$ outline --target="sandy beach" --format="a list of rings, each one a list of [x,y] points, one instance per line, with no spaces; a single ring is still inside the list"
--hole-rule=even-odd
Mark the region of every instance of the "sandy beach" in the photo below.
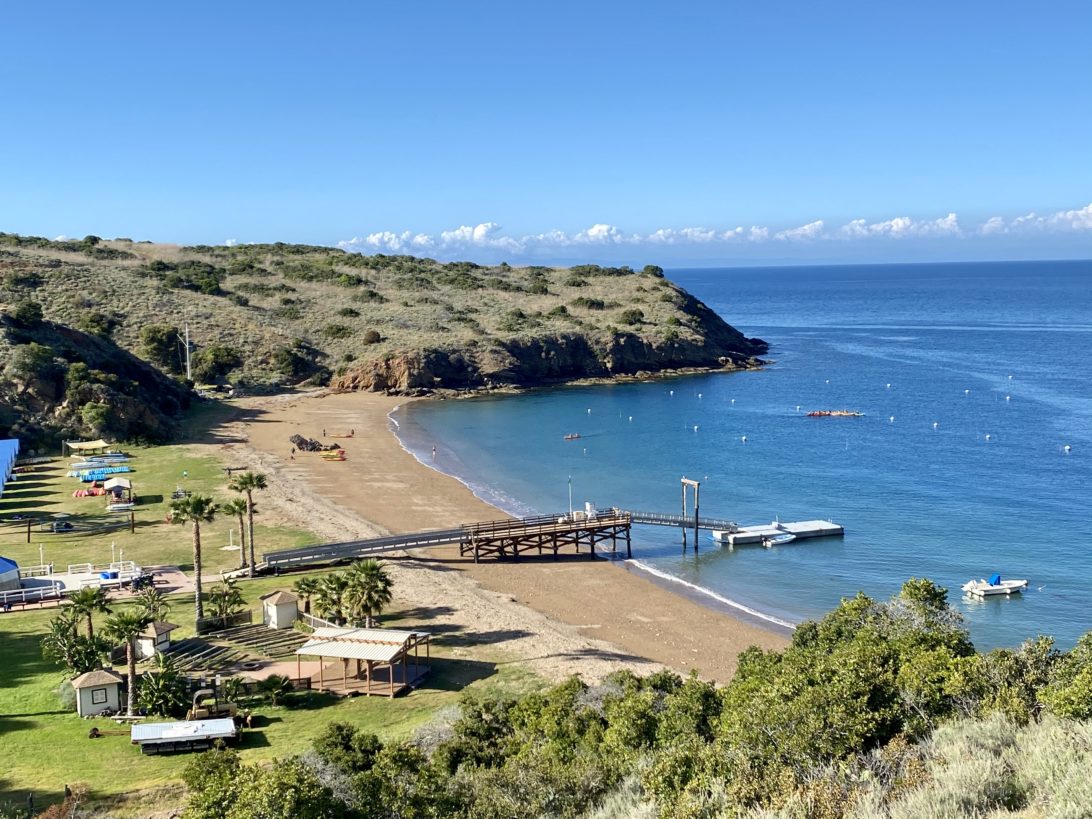
[[[422,628],[459,634],[463,643],[487,644],[554,680],[577,672],[591,681],[623,666],[642,673],[666,666],[682,673],[695,668],[701,676],[723,682],[732,676],[738,654],[752,644],[772,649],[786,644],[786,637],[711,609],[676,594],[619,565],[583,557],[557,561],[532,559],[514,563],[484,562],[478,565],[460,557],[455,546],[396,554],[389,560],[399,608],[415,610]],[[457,480],[421,464],[403,448],[390,429],[388,414],[405,399],[370,392],[246,399],[239,403],[239,417],[217,431],[219,455],[227,466],[250,466],[268,474],[272,487],[258,498],[264,517],[314,531],[327,540],[346,540],[391,533],[450,527],[459,523],[503,517],[504,513],[481,500]],[[292,452],[289,435],[322,438],[342,444],[349,460],[329,463],[315,454]],[[634,548],[639,555],[639,533]]]

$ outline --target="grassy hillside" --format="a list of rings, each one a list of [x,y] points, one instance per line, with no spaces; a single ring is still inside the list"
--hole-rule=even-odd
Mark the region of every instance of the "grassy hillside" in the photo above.
[[[183,247],[118,240],[55,241],[0,233],[0,304],[9,311],[28,299],[41,304],[46,320],[108,338],[172,374],[182,373],[181,350],[174,333],[188,321],[195,344],[194,361],[198,380],[228,379],[238,384],[295,383],[309,379],[347,388],[407,390],[436,387],[484,387],[689,367],[748,366],[767,348],[760,340],[747,339],[649,265],[641,271],[585,265],[569,269],[486,267],[467,262],[446,263],[404,256],[364,256],[330,248],[281,244]],[[0,339],[0,355],[10,351],[11,341]]]

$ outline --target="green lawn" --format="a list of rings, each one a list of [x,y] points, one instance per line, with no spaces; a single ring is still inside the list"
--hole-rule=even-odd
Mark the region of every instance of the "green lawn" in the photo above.
[[[140,502],[136,509],[136,531],[123,530],[104,534],[75,536],[42,532],[34,525],[29,544],[25,525],[2,525],[16,514],[50,515],[63,512],[86,519],[106,517],[103,497],[73,498],[72,493],[83,486],[77,479],[65,477],[70,461],[61,458],[8,484],[0,501],[0,555],[16,560],[21,566],[39,563],[39,545],[47,562],[53,562],[60,572],[70,563],[105,563],[111,560],[111,543],[116,545],[116,553],[143,565],[173,564],[192,570],[192,529],[187,525],[166,524],[171,492],[179,485],[192,492],[210,495],[221,502],[238,496],[227,488],[228,480],[216,458],[195,454],[193,448],[183,445],[157,447],[124,447],[133,457],[131,479]],[[239,552],[220,549],[229,544],[229,530],[237,545],[239,539],[236,519],[220,515],[213,523],[202,526],[204,571],[210,573],[238,566]],[[286,528],[270,528],[261,524],[261,492],[255,498],[259,513],[256,522],[257,552],[306,545],[316,542],[314,534]]]
[[[107,719],[85,720],[61,708],[55,691],[63,678],[58,668],[41,658],[39,641],[55,611],[44,609],[0,615],[0,645],[4,659],[0,666],[0,745],[5,763],[0,774],[0,803],[25,804],[26,791],[34,791],[38,802],[58,800],[65,783],[85,783],[93,797],[103,798],[176,782],[189,754],[144,757],[129,743],[128,730]],[[434,669],[420,689],[395,699],[361,697],[341,700],[322,694],[302,694],[288,707],[254,706],[255,728],[245,734],[239,748],[246,761],[266,760],[305,751],[327,723],[337,720],[354,723],[387,739],[405,737],[443,707],[457,702],[463,690],[482,692],[525,691],[537,684],[536,676],[485,647],[459,650],[458,658],[439,639],[433,648]],[[256,603],[259,595],[274,588],[289,588],[288,578],[265,578],[241,585],[248,603]],[[192,633],[189,600],[173,598],[171,619],[183,625],[177,635]],[[427,622],[403,620],[396,601],[389,615],[383,618],[385,625],[427,627]],[[91,725],[117,733],[95,740],[86,738]]]
[[[37,805],[58,801],[65,784],[86,784],[92,797],[100,799],[141,792],[127,809],[111,808],[111,815],[140,815],[182,802],[176,782],[190,755],[144,757],[129,742],[127,729],[105,719],[85,720],[62,709],[55,691],[63,679],[60,669],[41,658],[40,640],[56,610],[30,609],[0,615],[0,805],[25,806],[27,791],[34,791]],[[301,694],[287,707],[256,706],[255,729],[245,735],[240,746],[245,761],[265,760],[305,751],[330,720],[348,721],[389,739],[407,736],[443,707],[456,703],[465,689],[483,693],[528,690],[540,684],[536,675],[485,645],[464,645],[453,635],[433,642],[434,669],[421,688],[394,700],[362,697],[342,700],[319,694]],[[171,492],[177,485],[224,500],[232,497],[219,462],[184,445],[157,447],[125,447],[134,456],[131,479],[139,497],[136,531],[77,537],[34,532],[28,545],[25,529],[0,526],[0,553],[24,565],[38,564],[39,546],[60,571],[69,563],[110,561],[112,541],[125,557],[143,565],[173,564],[192,571],[191,528],[165,523]],[[66,458],[8,484],[0,504],[0,522],[18,513],[102,515],[103,498],[71,498],[80,482],[63,476],[70,461]],[[238,552],[220,551],[236,521],[222,517],[202,528],[206,572],[237,566]],[[258,552],[317,542],[311,532],[256,526]],[[248,604],[257,611],[259,595],[276,588],[290,588],[295,576],[246,579],[239,585]],[[172,595],[170,620],[182,627],[172,635],[177,640],[193,634],[192,594]],[[427,611],[401,611],[397,597],[382,624],[429,629]],[[112,733],[94,741],[86,737],[92,724]]]

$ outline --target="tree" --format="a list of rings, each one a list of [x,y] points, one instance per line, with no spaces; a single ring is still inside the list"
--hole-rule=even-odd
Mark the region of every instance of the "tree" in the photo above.
[[[18,303],[12,312],[12,317],[18,322],[26,327],[35,327],[43,320],[43,310],[40,304],[34,301],[26,300]]]
[[[55,362],[55,352],[51,347],[34,342],[16,347],[10,356],[8,364],[8,371],[26,390],[34,381],[55,381],[61,370]]]
[[[114,615],[107,620],[105,629],[107,636],[125,644],[128,673],[128,691],[127,714],[132,717],[136,704],[136,650],[135,641],[149,624],[150,620],[144,612],[130,609]]]
[[[289,678],[285,675],[273,674],[261,681],[259,685],[260,689],[268,698],[271,704],[275,706],[281,703],[288,696],[294,692],[294,688]]]
[[[100,636],[87,637],[78,633],[79,617],[67,611],[63,611],[51,621],[47,633],[42,639],[41,644],[44,657],[65,667],[70,678],[101,667],[101,662],[109,647]]]
[[[391,587],[392,583],[384,567],[376,559],[366,559],[354,563],[346,573],[348,584],[345,599],[347,612],[357,624],[362,620],[365,627],[370,628],[374,625],[374,619],[392,599]]]
[[[68,598],[70,608],[74,618],[86,618],[87,639],[93,639],[94,634],[92,617],[96,613],[112,613],[108,605],[109,600],[106,591],[100,587],[96,588],[86,587],[71,594]]]
[[[244,568],[248,565],[246,553],[245,526],[245,517],[248,511],[246,500],[241,497],[220,504],[220,513],[235,517],[238,523],[240,539],[240,563],[239,568]]]
[[[248,528],[248,538],[250,555],[249,576],[254,577],[255,563],[254,522],[255,505],[252,492],[264,490],[269,486],[265,474],[248,471],[232,479],[228,487],[233,491],[245,494],[247,506]]]
[[[343,572],[329,574],[320,579],[314,601],[315,610],[322,616],[331,619],[339,625],[344,624],[346,619],[345,611],[347,602],[348,580]]]
[[[171,501],[170,514],[173,523],[192,524],[195,591],[195,617],[198,622],[203,618],[202,587],[201,573],[202,569],[201,539],[200,528],[202,523],[212,522],[215,517],[216,508],[213,498],[197,494],[184,498]]]
[[[312,600],[319,590],[320,584],[318,579],[313,577],[304,577],[297,580],[293,583],[293,588],[296,593],[304,602],[304,614],[310,614]]]
[[[178,346],[178,329],[170,325],[160,324],[150,324],[142,327],[140,335],[141,350],[150,362],[164,370],[173,374],[180,374],[182,370],[182,364]]]
[[[225,620],[244,608],[246,604],[241,592],[237,587],[236,580],[226,579],[220,584],[213,587],[209,594],[209,602],[215,617]]]
[[[171,610],[164,594],[153,586],[147,586],[134,597],[135,602],[148,617],[150,621],[164,621]]]
[[[186,707],[186,692],[184,680],[173,658],[168,654],[156,653],[155,669],[142,674],[140,689],[138,696],[140,707],[149,713],[169,717],[178,716]]]

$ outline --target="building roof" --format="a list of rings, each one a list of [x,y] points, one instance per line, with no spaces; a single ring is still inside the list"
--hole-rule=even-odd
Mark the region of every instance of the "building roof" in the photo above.
[[[178,625],[164,621],[154,621],[145,628],[141,636],[150,637],[158,637],[168,633],[178,628]]]
[[[413,641],[429,638],[425,632],[356,628],[316,628],[308,642],[295,651],[296,655],[303,655],[363,660],[388,663],[394,661]]]
[[[18,570],[18,564],[12,559],[0,556],[0,573],[6,573],[13,570]]]
[[[176,742],[181,741],[232,737],[237,734],[232,718],[217,718],[217,719],[135,724],[131,726],[131,742],[139,744],[154,744],[158,742]]]
[[[107,669],[100,669],[87,672],[73,679],[71,683],[74,689],[78,689],[95,686],[102,686],[123,683],[123,678],[117,673]]]
[[[259,599],[276,605],[284,603],[296,602],[300,599],[297,595],[291,592],[282,590],[276,590],[261,596]]]
[[[103,488],[107,490],[117,487],[130,490],[132,489],[132,485],[129,479],[117,477],[109,478],[103,485]]]

